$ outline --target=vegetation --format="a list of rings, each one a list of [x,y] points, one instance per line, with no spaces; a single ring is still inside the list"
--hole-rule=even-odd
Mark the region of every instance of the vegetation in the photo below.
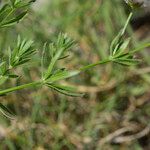
[[[150,63],[147,51],[142,52],[141,55],[135,57],[138,51],[142,50],[150,46],[149,42],[142,41],[137,45],[137,41],[134,36],[131,44],[131,39],[126,36],[133,34],[132,29],[127,27],[133,15],[134,6],[130,1],[129,4],[132,9],[127,19],[123,7],[122,3],[115,0],[104,2],[96,1],[92,7],[92,1],[62,1],[58,0],[49,2],[41,11],[37,12],[35,8],[30,8],[34,1],[11,0],[10,2],[2,2],[2,6],[0,10],[1,48],[5,51],[1,51],[0,74],[0,83],[1,87],[0,94],[1,98],[0,109],[1,113],[10,119],[8,120],[1,116],[2,132],[1,149],[85,149],[119,149],[123,148],[130,149],[142,149],[143,147],[140,141],[143,138],[147,138],[150,128],[147,118],[149,117],[149,106],[147,105],[149,90],[149,70],[146,66]],[[27,14],[27,12],[32,13],[22,23],[18,24]],[[115,10],[111,8],[113,3],[118,4]],[[118,12],[120,12],[120,22],[117,21]],[[139,61],[141,56],[145,59],[141,64]],[[97,66],[109,63],[105,68]],[[114,34],[123,26],[117,36]],[[18,40],[14,45],[13,41],[14,37]],[[12,131],[5,131],[10,128],[12,127]],[[66,34],[61,32],[69,33],[70,37]],[[124,66],[132,66],[130,69]],[[17,25],[10,28],[13,24]],[[26,37],[24,40],[20,37]],[[30,38],[34,40],[25,40]],[[90,10],[93,13],[89,14]]]

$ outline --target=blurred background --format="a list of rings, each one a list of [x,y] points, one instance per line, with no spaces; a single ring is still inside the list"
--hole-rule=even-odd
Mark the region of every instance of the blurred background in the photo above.
[[[147,49],[137,54],[143,61],[138,66],[130,67],[126,67],[115,64],[109,64],[102,66],[98,66],[75,77],[64,82],[77,87],[79,91],[85,93],[85,97],[81,98],[71,98],[57,93],[46,88],[38,88],[22,90],[8,95],[4,97],[0,97],[0,101],[11,110],[15,115],[15,119],[11,120],[0,115],[0,150],[150,150],[150,51]],[[32,6],[27,17],[19,24],[10,28],[1,30],[0,35],[0,50],[5,52],[8,47],[15,44],[18,34],[25,38],[34,40],[36,46],[38,50],[38,54],[33,59],[33,63],[15,71],[21,76],[17,81],[15,80],[8,81],[5,87],[9,87],[13,85],[17,85],[39,79],[39,66],[42,49],[44,43],[54,41],[60,32],[67,33],[71,38],[75,40],[77,44],[72,50],[70,57],[62,63],[68,68],[73,69],[106,58],[109,53],[109,45],[113,38],[124,24],[129,13],[129,9],[123,0],[37,0]],[[148,6],[140,10],[136,11],[127,31],[127,36],[132,36],[131,48],[135,47],[139,44],[150,40],[150,10]]]

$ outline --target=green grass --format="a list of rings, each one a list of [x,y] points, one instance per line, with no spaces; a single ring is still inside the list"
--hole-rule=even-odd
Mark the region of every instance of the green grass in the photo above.
[[[47,149],[62,150],[67,149],[71,150],[76,149],[82,149],[89,150],[93,149],[112,150],[141,150],[145,148],[140,142],[148,140],[148,134],[141,138],[119,144],[112,144],[113,139],[103,144],[99,143],[112,133],[120,129],[130,127],[133,129],[126,134],[123,134],[118,136],[130,135],[134,135],[149,126],[150,109],[149,102],[149,89],[150,85],[149,66],[149,52],[145,50],[139,53],[138,58],[142,58],[142,62],[138,66],[124,67],[118,64],[114,63],[103,66],[97,66],[73,78],[69,79],[63,83],[72,86],[76,86],[79,91],[85,93],[84,98],[76,98],[68,97],[46,88],[36,88],[22,90],[4,97],[0,97],[1,102],[15,114],[15,120],[10,120],[0,115],[0,149],[7,149],[14,150],[19,149],[24,150],[29,149]],[[16,70],[17,74],[23,75],[16,80],[8,80],[6,84],[2,88],[18,85],[39,79],[39,70],[36,66],[41,64],[40,60],[42,53],[43,43],[55,41],[59,33],[63,32],[68,34],[77,43],[68,59],[58,63],[58,65],[64,65],[70,70],[105,59],[109,53],[109,46],[112,40],[125,23],[128,13],[125,13],[123,2],[118,0],[97,1],[89,0],[88,1],[80,0],[75,1],[71,0],[53,0],[48,4],[42,7],[42,9],[35,11],[31,9],[29,14],[26,19],[19,24],[6,30],[1,30],[0,41],[1,50],[6,53],[4,50],[8,48],[8,43],[14,48],[18,34],[29,39],[36,41],[35,43],[38,48],[38,54],[32,59],[33,63]],[[137,38],[132,34],[132,30],[129,26],[127,36],[132,36],[131,49],[150,39],[143,39],[139,42]],[[49,58],[44,62],[48,65]],[[148,141],[145,145],[148,146]]]

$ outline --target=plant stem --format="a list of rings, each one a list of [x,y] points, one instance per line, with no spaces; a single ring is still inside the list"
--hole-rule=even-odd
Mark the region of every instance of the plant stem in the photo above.
[[[126,22],[122,31],[122,36],[124,34],[130,21],[132,16],[133,16],[133,12],[130,12],[129,16],[128,17]]]
[[[11,92],[23,89],[36,86],[40,85],[43,83],[40,81],[36,81],[38,82],[34,82],[22,85],[10,88],[6,89],[7,90],[2,90],[0,91],[0,95],[4,95]]]
[[[85,71],[89,69],[98,65],[107,63],[112,61],[111,57],[110,59],[109,57],[108,59],[96,62],[97,63],[90,64],[79,69],[81,71],[79,72]]]
[[[150,42],[146,43],[145,43],[130,51],[130,54],[133,54],[137,52],[146,48],[150,47]]]

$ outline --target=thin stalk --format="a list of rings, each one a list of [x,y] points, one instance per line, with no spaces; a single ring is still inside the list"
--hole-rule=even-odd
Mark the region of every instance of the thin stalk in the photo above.
[[[111,57],[110,59],[109,57],[108,59],[96,62],[97,63],[90,64],[79,69],[80,72],[82,72],[94,67],[98,65],[107,63],[112,61]]]
[[[122,31],[122,36],[124,34],[130,21],[132,16],[133,16],[133,12],[130,12],[129,16],[128,17],[126,22]]]
[[[146,48],[150,47],[150,41],[149,43],[145,43],[130,51],[130,52],[128,53],[133,54],[137,52]]]
[[[34,82],[22,85],[10,88],[6,89],[7,90],[2,90],[0,91],[0,95],[5,95],[5,94],[19,90],[32,87],[37,86],[42,84],[42,82],[40,81],[36,81],[38,82]]]

